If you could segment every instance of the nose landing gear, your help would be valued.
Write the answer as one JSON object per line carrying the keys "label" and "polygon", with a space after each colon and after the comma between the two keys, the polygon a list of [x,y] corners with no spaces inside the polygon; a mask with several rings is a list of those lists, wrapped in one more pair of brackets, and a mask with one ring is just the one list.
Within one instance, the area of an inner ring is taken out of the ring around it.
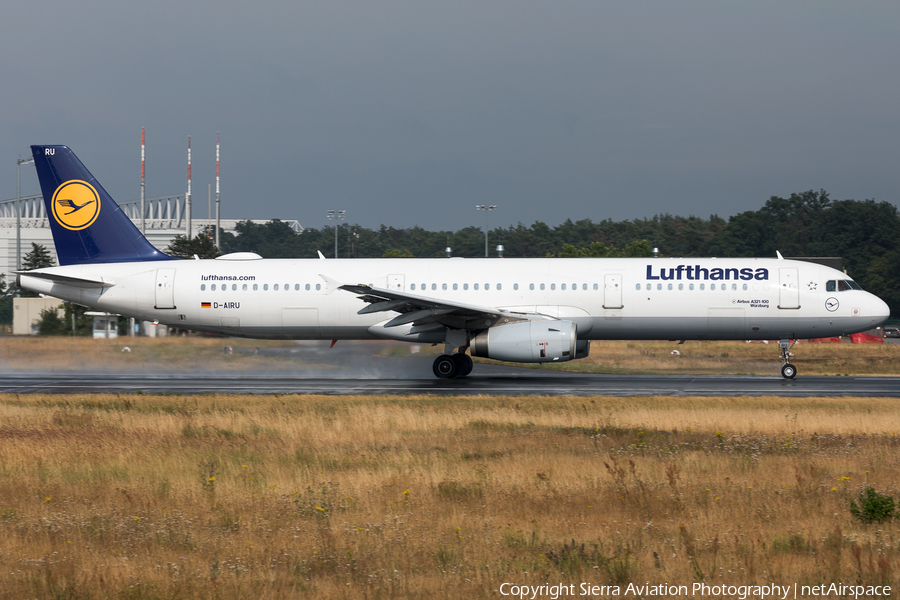
{"label": "nose landing gear", "polygon": [[790,360],[794,355],[790,351],[797,340],[794,340],[783,339],[778,342],[783,363],[781,370],[781,374],[786,379],[792,379],[796,376],[797,370],[795,366],[791,364]]}

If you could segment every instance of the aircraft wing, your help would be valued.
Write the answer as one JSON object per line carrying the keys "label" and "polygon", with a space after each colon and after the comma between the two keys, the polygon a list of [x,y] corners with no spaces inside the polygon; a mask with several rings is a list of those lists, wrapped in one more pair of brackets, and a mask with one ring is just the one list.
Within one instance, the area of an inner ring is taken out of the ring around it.
{"label": "aircraft wing", "polygon": [[501,317],[502,311],[498,308],[455,302],[407,293],[378,288],[363,284],[356,285],[341,285],[336,288],[358,294],[360,299],[368,304],[357,312],[363,314],[391,311],[401,313],[383,325],[387,327],[394,327],[411,323],[415,326],[437,323],[456,329],[480,329],[490,327]]}

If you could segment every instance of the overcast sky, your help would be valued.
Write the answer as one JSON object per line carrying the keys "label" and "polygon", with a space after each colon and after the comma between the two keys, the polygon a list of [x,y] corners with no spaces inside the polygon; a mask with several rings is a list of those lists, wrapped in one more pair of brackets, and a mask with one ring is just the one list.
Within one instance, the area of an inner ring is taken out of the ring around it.
{"label": "overcast sky", "polygon": [[[194,214],[206,215],[207,184],[215,182],[215,131],[221,131],[223,218],[296,219],[304,226],[323,227],[327,209],[346,209],[351,223],[453,229],[485,223],[475,204],[497,204],[490,226],[583,219],[635,219],[661,213],[726,216],[760,208],[769,196],[825,188],[833,198],[898,202],[900,190],[900,2],[724,2],[455,1],[451,2],[295,2],[50,0],[45,2],[4,2],[0,10],[0,199],[15,197],[15,159],[35,143],[69,145],[117,201],[140,195],[140,129],[147,129],[147,196],[184,193],[187,136],[193,136]],[[39,191],[32,167],[23,168],[23,195]]]}

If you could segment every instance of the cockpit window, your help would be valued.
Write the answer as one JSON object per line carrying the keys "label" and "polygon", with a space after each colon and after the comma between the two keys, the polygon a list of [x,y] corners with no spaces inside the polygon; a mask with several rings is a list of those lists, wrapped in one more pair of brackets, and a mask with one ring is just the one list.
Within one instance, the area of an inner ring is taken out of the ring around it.
{"label": "cockpit window", "polygon": [[858,290],[862,289],[854,280],[831,280],[826,282],[826,291],[829,292],[841,291]]}

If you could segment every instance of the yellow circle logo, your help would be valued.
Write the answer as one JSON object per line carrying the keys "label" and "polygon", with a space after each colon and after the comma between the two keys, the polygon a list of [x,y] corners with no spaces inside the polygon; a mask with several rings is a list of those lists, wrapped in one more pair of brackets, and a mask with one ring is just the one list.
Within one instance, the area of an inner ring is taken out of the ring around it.
{"label": "yellow circle logo", "polygon": [[69,230],[81,230],[90,226],[96,219],[100,211],[100,198],[95,188],[85,181],[77,180],[70,180],[60,185],[54,193],[52,201],[52,210],[53,216],[58,223]]}

